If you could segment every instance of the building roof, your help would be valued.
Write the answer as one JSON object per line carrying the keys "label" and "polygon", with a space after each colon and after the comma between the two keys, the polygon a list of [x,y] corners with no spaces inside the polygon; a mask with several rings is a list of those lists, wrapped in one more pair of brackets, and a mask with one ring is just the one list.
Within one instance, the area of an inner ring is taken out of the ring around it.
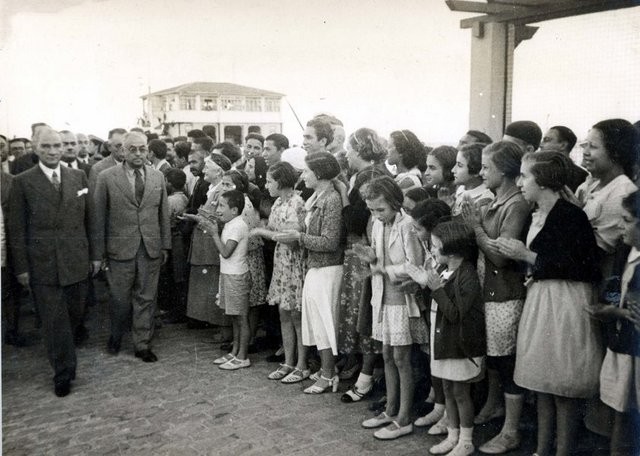
{"label": "building roof", "polygon": [[157,96],[171,94],[176,94],[225,95],[248,96],[262,96],[283,97],[284,94],[246,86],[231,83],[219,82],[193,82],[143,95],[141,98],[145,99],[150,96]]}

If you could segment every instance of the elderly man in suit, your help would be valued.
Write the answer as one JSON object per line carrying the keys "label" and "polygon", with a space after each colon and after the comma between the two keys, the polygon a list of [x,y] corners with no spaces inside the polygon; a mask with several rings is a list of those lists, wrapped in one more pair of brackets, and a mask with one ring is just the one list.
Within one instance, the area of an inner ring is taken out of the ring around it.
{"label": "elderly man in suit", "polygon": [[166,188],[163,174],[146,165],[148,150],[146,135],[131,131],[123,137],[124,162],[105,170],[98,175],[94,197],[95,218],[94,222],[95,260],[106,260],[106,273],[112,297],[110,312],[111,322],[111,333],[107,348],[109,354],[118,355],[129,317],[132,311],[132,332],[135,356],[146,362],[156,362],[157,358],[150,348],[154,323],[156,293],[161,265],[166,261],[171,247],[170,218]]}
{"label": "elderly man in suit", "polygon": [[106,145],[107,149],[110,151],[110,155],[96,163],[91,167],[89,175],[89,187],[92,195],[93,194],[98,175],[104,170],[114,166],[123,162],[125,153],[123,147],[123,141],[126,130],[119,128],[115,128],[110,131]]}
{"label": "elderly man in suit", "polygon": [[73,337],[76,327],[81,323],[86,295],[86,285],[91,266],[87,233],[89,222],[87,199],[88,192],[86,175],[81,171],[60,166],[62,143],[60,135],[50,128],[39,129],[34,139],[34,148],[39,160],[37,165],[15,177],[10,197],[9,241],[14,263],[14,271],[21,285],[30,287],[42,320],[43,334],[49,360],[55,372],[54,389],[56,395],[65,396],[70,392],[71,382],[76,376],[76,356]]}

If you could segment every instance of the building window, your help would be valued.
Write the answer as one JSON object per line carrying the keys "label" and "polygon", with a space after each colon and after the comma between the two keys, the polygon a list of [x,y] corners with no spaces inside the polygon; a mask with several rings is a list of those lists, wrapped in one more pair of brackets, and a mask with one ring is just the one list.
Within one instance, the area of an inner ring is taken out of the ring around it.
{"label": "building window", "polygon": [[203,98],[202,101],[201,105],[201,109],[204,111],[216,111],[217,109],[217,99],[215,98]]}
{"label": "building window", "polygon": [[195,97],[193,96],[180,96],[180,110],[195,110]]}
{"label": "building window", "polygon": [[280,112],[280,100],[276,98],[268,98],[265,100],[266,110],[268,112]]}
{"label": "building window", "polygon": [[221,97],[221,105],[223,110],[232,111],[243,111],[244,107],[242,98],[238,97],[230,96]]}
{"label": "building window", "polygon": [[246,112],[247,111],[254,112],[258,112],[262,111],[262,105],[261,98],[257,97],[247,97],[245,101]]}

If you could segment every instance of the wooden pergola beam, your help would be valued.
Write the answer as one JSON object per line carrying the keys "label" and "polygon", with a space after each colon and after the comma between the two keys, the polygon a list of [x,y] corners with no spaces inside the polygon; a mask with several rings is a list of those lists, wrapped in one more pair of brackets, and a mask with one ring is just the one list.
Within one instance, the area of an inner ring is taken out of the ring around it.
{"label": "wooden pergola beam", "polygon": [[[551,5],[547,4],[543,6],[535,7],[534,6],[526,7],[519,6],[517,11],[506,13],[487,14],[487,15],[474,17],[461,20],[460,24],[461,28],[472,28],[477,21],[482,23],[495,22],[508,22],[516,25],[520,25],[567,17],[625,8],[639,6],[638,0],[611,0],[604,2],[601,0],[583,0],[581,1],[567,1]],[[496,2],[486,5],[492,5],[497,6]]]}
{"label": "wooden pergola beam", "polygon": [[475,1],[459,0],[446,0],[447,7],[452,11],[488,14],[509,14],[531,12],[532,8],[512,5],[508,5],[500,3],[488,3]]}

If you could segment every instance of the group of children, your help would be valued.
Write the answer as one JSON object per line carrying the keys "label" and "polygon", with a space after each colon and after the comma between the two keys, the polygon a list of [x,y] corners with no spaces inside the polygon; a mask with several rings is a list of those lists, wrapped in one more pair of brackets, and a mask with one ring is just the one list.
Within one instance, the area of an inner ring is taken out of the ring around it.
{"label": "group of children", "polygon": [[[437,148],[428,154],[424,176],[411,161],[413,134],[406,130],[392,133],[389,143],[389,163],[397,166],[397,176],[379,170],[375,147],[381,143],[372,130],[359,129],[348,138],[347,161],[356,169],[346,185],[336,159],[328,151],[306,155],[303,171],[282,160],[267,169],[265,190],[274,201],[268,219],[251,227],[245,222],[247,196],[234,185],[219,194],[214,217],[179,213],[187,198],[180,192],[182,177],[176,172],[166,176],[175,217],[188,218],[212,238],[221,258],[218,304],[231,319],[234,336],[230,352],[214,361],[223,371],[250,367],[247,353],[251,332],[248,318],[251,282],[248,260],[250,238],[276,242],[267,302],[278,306],[285,361],[267,377],[289,385],[310,378],[316,382],[304,392],[315,394],[339,388],[335,365],[342,313],[349,305],[349,292],[366,305],[358,317],[362,340],[371,338],[370,349],[361,348],[362,370],[355,384],[343,397],[344,402],[358,402],[372,390],[372,360],[382,354],[386,389],[386,410],[361,424],[379,439],[393,439],[412,433],[414,426],[429,426],[429,433],[447,436],[430,450],[431,454],[468,455],[474,453],[473,426],[506,414],[500,433],[479,448],[483,453],[500,454],[519,447],[521,438],[518,428],[526,389],[536,393],[538,412],[537,455],[552,454],[566,454],[573,449],[582,402],[597,396],[615,411],[611,447],[613,452],[629,444],[629,430],[638,407],[639,378],[637,362],[640,309],[637,302],[639,289],[640,193],[636,191],[605,202],[618,217],[616,235],[631,249],[624,267],[617,271],[621,279],[620,300],[605,305],[598,302],[602,279],[617,275],[605,260],[624,250],[604,250],[598,231],[601,213],[589,213],[587,204],[618,177],[628,174],[621,154],[631,154],[632,150],[619,150],[621,131],[633,127],[605,121],[594,125],[591,143],[585,151],[591,175],[580,202],[566,186],[569,180],[570,160],[559,152],[526,153],[512,142]],[[435,406],[428,415],[412,420],[415,389],[412,356],[416,346],[427,355]],[[480,413],[475,413],[470,386],[488,376],[488,398]],[[350,211],[365,203],[364,234],[355,238]],[[308,346],[317,346],[323,366],[313,375],[307,361]],[[605,321],[610,335],[605,356],[599,321]],[[315,193],[305,202],[297,190],[301,181]],[[355,259],[361,263],[355,269],[347,265]],[[608,157],[614,163],[601,164]]]}

